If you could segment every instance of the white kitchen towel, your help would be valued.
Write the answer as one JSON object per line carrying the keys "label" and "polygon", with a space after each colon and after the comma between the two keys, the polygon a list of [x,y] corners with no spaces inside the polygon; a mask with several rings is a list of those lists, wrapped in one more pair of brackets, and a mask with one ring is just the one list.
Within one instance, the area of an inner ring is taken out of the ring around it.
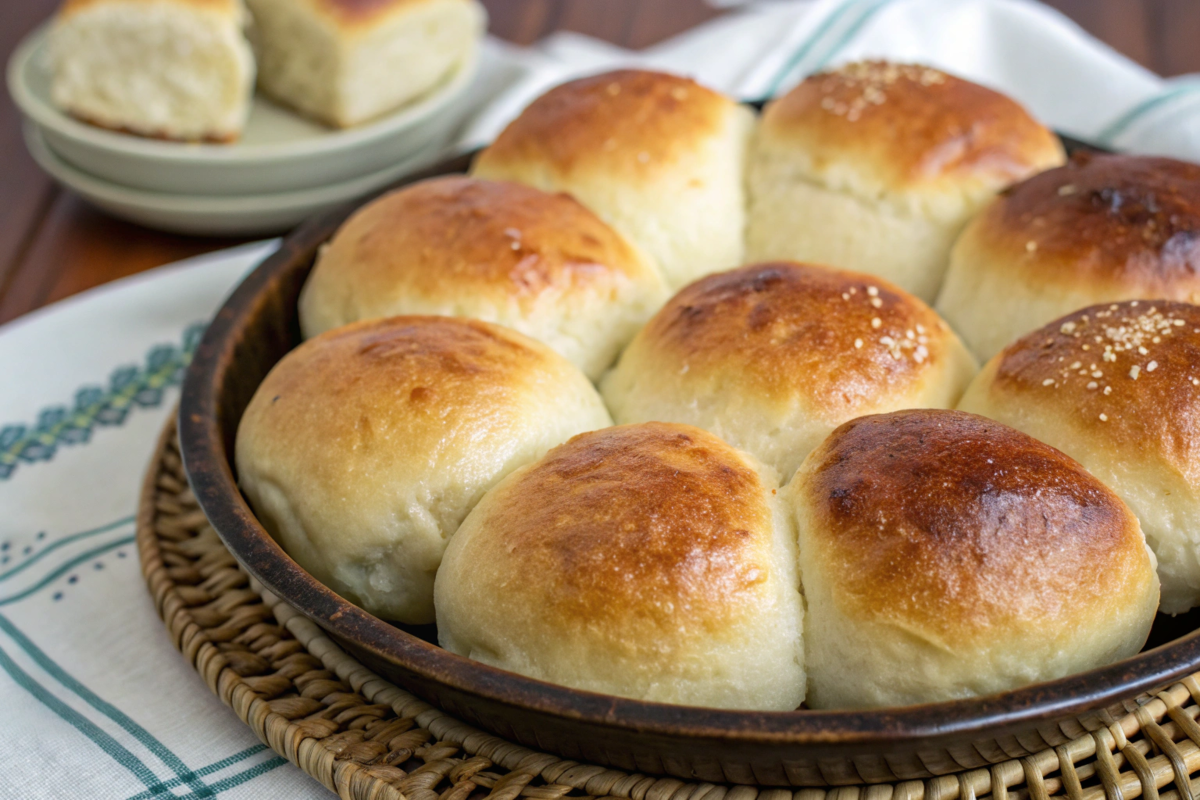
{"label": "white kitchen towel", "polygon": [[[141,579],[133,544],[133,516],[140,482],[156,436],[177,398],[177,384],[204,325],[231,287],[274,246],[266,243],[208,256],[106,286],[0,327],[0,798],[276,798],[327,798],[327,791],[266,748],[210,692],[170,643]],[[851,57],[885,56],[926,61],[1009,91],[1055,127],[1085,138],[1141,151],[1200,157],[1200,102],[1193,82],[1160,80],[1089,38],[1071,23],[1041,6],[1013,0],[821,0],[813,4],[763,3],[737,8],[724,18],[641,53],[629,53],[582,37],[560,35],[527,52],[498,46],[497,51],[521,65],[470,129],[475,142],[491,136],[536,91],[564,78],[621,64],[647,64],[686,73],[750,99],[793,84],[804,73]]]}
{"label": "white kitchen towel", "polygon": [[1031,0],[817,0],[813,2],[760,2],[741,5],[733,12],[668,41],[635,53],[571,33],[555,34],[524,54],[525,75],[471,121],[462,137],[463,146],[477,146],[491,140],[534,96],[562,80],[627,64],[677,71],[745,100],[761,100],[787,90],[805,75],[855,59],[880,58],[926,63],[998,89],[1020,100],[1041,120],[1060,131],[1107,147],[1200,161],[1200,76],[1163,79],[1101,43],[1055,10]]}

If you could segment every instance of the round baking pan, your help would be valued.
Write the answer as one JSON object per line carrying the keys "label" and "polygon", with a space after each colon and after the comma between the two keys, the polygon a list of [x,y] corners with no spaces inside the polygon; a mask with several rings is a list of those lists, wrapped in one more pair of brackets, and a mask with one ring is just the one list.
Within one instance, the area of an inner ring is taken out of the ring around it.
{"label": "round baking pan", "polygon": [[[333,593],[291,560],[265,531],[238,490],[232,457],[237,424],[258,384],[281,357],[300,342],[296,302],[318,249],[354,209],[346,206],[303,224],[226,301],[200,343],[184,383],[179,425],[184,462],[197,499],[218,534],[245,569],[273,593],[323,628],[355,657],[380,674],[456,716],[506,738],[569,758],[631,770],[705,781],[797,786],[842,785],[916,779],[996,763],[1063,743],[1135,707],[1140,697],[1200,668],[1200,613],[1159,618],[1145,650],[1132,658],[1096,670],[995,695],[943,703],[865,711],[749,712],[666,705],[602,695],[545,683],[474,662],[438,648],[434,626],[414,628],[393,625],[371,615]],[[466,171],[470,155],[453,159],[405,180]]]}

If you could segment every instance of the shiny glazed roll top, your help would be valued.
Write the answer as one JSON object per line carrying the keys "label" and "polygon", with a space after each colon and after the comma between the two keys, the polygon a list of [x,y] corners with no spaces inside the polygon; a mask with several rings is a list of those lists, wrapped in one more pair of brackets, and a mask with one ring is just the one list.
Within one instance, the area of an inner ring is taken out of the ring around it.
{"label": "shiny glazed roll top", "polygon": [[1153,560],[1134,515],[1115,494],[1063,453],[1001,423],[958,411],[916,410],[859,418],[838,428],[805,462],[783,494],[797,516],[802,584],[806,600],[805,643],[811,708],[899,706],[985,695],[1081,672],[1131,656],[1143,647],[1155,615],[1160,593]]}
{"label": "shiny glazed roll top", "polygon": [[549,191],[567,191],[649,254],[657,263],[671,288],[677,288],[700,276],[742,264],[745,213],[744,162],[755,115],[750,108],[684,77],[644,70],[620,70],[564,83],[535,100],[477,157],[471,172],[478,177],[518,181]]}
{"label": "shiny glazed roll top", "polygon": [[472,320],[413,316],[355,323],[310,339],[286,355],[262,381],[239,423],[235,449],[239,484],[267,530],[299,565],[342,596],[381,618],[415,624],[433,622],[433,580],[447,542],[484,492],[517,467],[530,462],[573,435],[611,424],[593,385],[573,365],[543,345],[506,328]]}
{"label": "shiny glazed roll top", "polygon": [[721,708],[791,710],[804,699],[805,687],[801,634],[803,610],[796,572],[795,535],[769,471],[709,433],[688,426],[651,423],[616,427],[577,436],[506,479],[482,499],[451,542],[437,577],[435,596],[440,643],[450,651],[527,676],[575,688],[644,700]]}

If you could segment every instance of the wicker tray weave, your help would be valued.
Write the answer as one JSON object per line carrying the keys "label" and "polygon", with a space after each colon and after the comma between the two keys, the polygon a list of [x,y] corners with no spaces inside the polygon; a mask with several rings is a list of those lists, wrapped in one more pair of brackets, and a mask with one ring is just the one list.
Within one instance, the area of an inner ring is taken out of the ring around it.
{"label": "wicker tray weave", "polygon": [[145,480],[138,513],[137,540],[145,580],[174,643],[211,688],[266,744],[346,800],[498,800],[609,797],[637,800],[973,800],[991,795],[996,800],[1040,800],[1060,796],[1075,800],[1195,800],[1200,790],[1200,672],[1153,696],[1138,697],[1136,710],[1105,727],[1055,748],[986,768],[955,772],[935,778],[874,785],[801,790],[685,782],[568,761],[519,746],[466,725],[373,674],[341,650],[318,627],[256,585],[240,569],[200,512],[183,473],[172,419],[162,434]]}

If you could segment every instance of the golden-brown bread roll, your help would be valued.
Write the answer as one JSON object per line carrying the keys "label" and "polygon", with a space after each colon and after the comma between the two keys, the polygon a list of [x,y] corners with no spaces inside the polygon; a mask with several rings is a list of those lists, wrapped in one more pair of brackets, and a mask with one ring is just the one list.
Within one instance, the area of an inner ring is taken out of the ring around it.
{"label": "golden-brown bread roll", "polygon": [[673,289],[705,274],[742,263],[744,217],[743,161],[754,118],[751,109],[685,78],[658,72],[623,70],[573,81],[552,89],[532,103],[477,158],[471,171],[479,177],[520,181],[547,191],[568,191],[655,259]]}
{"label": "golden-brown bread roll", "polygon": [[726,708],[789,710],[798,706],[806,694],[801,632],[803,609],[797,576],[794,530],[776,495],[776,481],[752,459],[708,433],[688,426],[652,423],[585,433],[550,451],[542,460],[518,470],[485,495],[453,538],[437,576],[435,595],[440,643],[448,650],[510,671],[575,688],[652,701]]}
{"label": "golden-brown bread roll", "polygon": [[55,105],[83,120],[99,126],[150,137],[189,141],[230,142],[240,137],[247,117],[255,80],[255,59],[242,31],[248,19],[242,0],[66,0],[54,19],[49,35],[51,78],[50,93]]}
{"label": "golden-brown bread roll", "polygon": [[1064,451],[1112,488],[1132,508],[1157,559],[1162,588],[1162,611],[1175,614],[1200,604],[1200,307],[1165,301],[1131,301],[1083,309],[1033,332],[1006,348],[988,364],[963,397],[959,407],[1008,424]]}
{"label": "golden-brown bread roll", "polygon": [[970,223],[954,247],[950,268],[936,306],[978,357],[987,361],[1016,338],[1071,312],[1093,304],[1155,297],[1196,303],[1200,295],[1200,166],[1166,158],[1078,154],[1065,167],[1047,171],[1011,188]]}
{"label": "golden-brown bread roll", "polygon": [[951,245],[965,222],[1004,186],[1064,161],[1059,139],[1012,100],[989,89],[924,66],[870,61],[853,63],[830,72],[813,75],[765,108],[751,151],[746,260],[790,259],[809,261],[880,275],[928,302],[933,302],[946,269]]}
{"label": "golden-brown bread roll", "polygon": [[377,616],[406,623],[433,622],[433,579],[447,542],[482,494],[515,468],[532,461],[575,434],[608,425],[609,417],[592,385],[573,365],[541,344],[505,328],[473,320],[413,316],[350,324],[307,341],[281,359],[259,386],[240,423],[235,444],[239,482],[260,520],[292,558],[328,587]]}
{"label": "golden-brown bread roll", "polygon": [[682,290],[640,331],[601,386],[605,400],[618,424],[656,420],[694,424],[749,452],[779,472],[785,482],[813,448],[841,423],[863,414],[917,407],[953,407],[977,369],[975,361],[950,328],[924,303],[887,282],[871,276],[796,263],[757,264],[704,278]]}
{"label": "golden-brown bread roll", "polygon": [[245,0],[254,17],[253,33],[260,66],[260,86],[268,95],[332,126],[349,127],[386,114],[434,89],[465,62],[477,48],[486,25],[486,13],[476,0]]}
{"label": "golden-brown bread roll", "polygon": [[547,193],[519,184],[450,176],[420,182],[391,193],[357,210],[322,251],[302,293],[299,307],[302,332],[308,337],[353,321],[403,314],[434,314],[471,317],[503,324],[550,346],[596,380],[651,314],[664,303],[668,292],[655,267],[623,238],[570,196]]}
{"label": "golden-brown bread roll", "polygon": [[1016,430],[978,416],[947,410],[914,410],[861,418],[843,425],[812,453],[783,493],[797,515],[801,577],[806,601],[805,642],[811,708],[895,706],[984,695],[1087,670],[1138,653],[1149,632],[1160,595],[1153,560],[1134,515],[1117,496],[1066,455]]}

